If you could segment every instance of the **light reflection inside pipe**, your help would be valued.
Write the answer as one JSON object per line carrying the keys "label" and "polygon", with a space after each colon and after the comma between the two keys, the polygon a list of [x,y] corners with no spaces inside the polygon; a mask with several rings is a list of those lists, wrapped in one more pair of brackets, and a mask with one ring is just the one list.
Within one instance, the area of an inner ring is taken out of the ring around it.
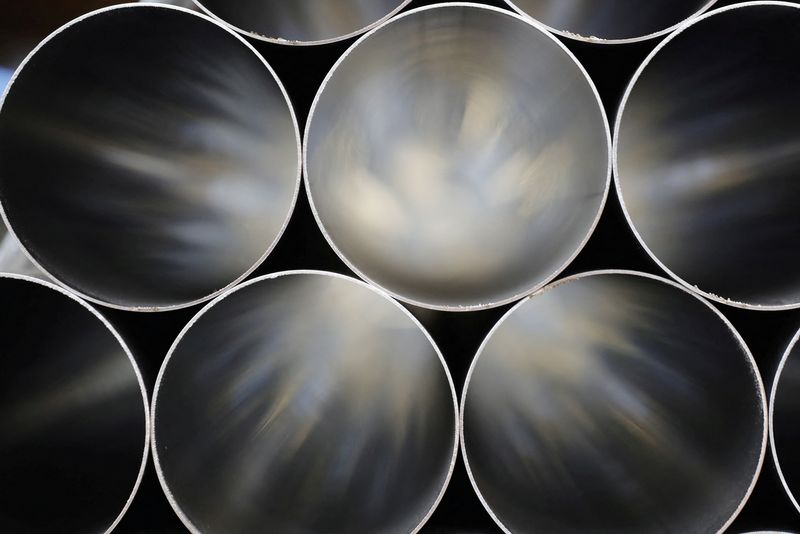
{"label": "light reflection inside pipe", "polygon": [[764,401],[754,365],[727,325],[716,314],[692,296],[666,283],[632,275],[606,274],[586,277],[547,289],[513,310],[489,337],[475,364],[468,384],[464,409],[464,446],[475,484],[501,523],[514,533],[628,532],[717,532],[736,513],[760,466],[764,441]]}
{"label": "light reflection inside pipe", "polygon": [[599,101],[579,66],[551,37],[510,14],[477,7],[446,6],[411,13],[381,28],[348,53],[320,92],[308,127],[306,172],[311,197],[321,223],[335,247],[361,274],[403,299],[425,306],[454,309],[495,305],[526,293],[555,275],[583,244],[603,203],[609,168],[608,134]]}
{"label": "light reflection inside pipe", "polygon": [[256,265],[281,233],[298,187],[299,160],[297,131],[283,92],[261,58],[230,32],[198,16],[169,8],[134,4],[93,15],[65,29],[45,44],[19,72],[0,113],[0,195],[11,225],[20,240],[43,267],[63,283],[89,297],[120,307],[151,309],[182,306],[223,289]]}
{"label": "light reflection inside pipe", "polygon": [[410,532],[421,523],[441,492],[449,472],[455,444],[454,394],[437,352],[417,325],[391,302],[360,285],[341,278],[316,274],[297,274],[261,281],[237,291],[210,308],[181,338],[164,369],[155,403],[156,448],[164,482],[185,519],[201,532],[246,533],[265,530],[293,534],[317,532]]}
{"label": "light reflection inside pipe", "polygon": [[633,86],[620,120],[617,148],[618,180],[626,209],[645,246],[676,276],[717,298],[746,306],[786,307],[800,304],[800,181],[796,180],[800,166],[800,120],[800,77],[792,66],[800,39],[796,27],[800,18],[800,6],[760,5],[733,8],[698,22],[669,41],[651,60]]}

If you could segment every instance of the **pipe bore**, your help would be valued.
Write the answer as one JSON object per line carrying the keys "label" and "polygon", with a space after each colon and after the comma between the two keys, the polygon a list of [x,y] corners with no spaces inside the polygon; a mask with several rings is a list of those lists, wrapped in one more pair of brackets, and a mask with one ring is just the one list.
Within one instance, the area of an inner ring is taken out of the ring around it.
{"label": "pipe bore", "polygon": [[774,381],[771,394],[770,417],[771,442],[774,461],[782,484],[793,505],[800,512],[800,458],[797,453],[800,448],[800,429],[797,424],[800,419],[800,343],[800,331],[793,339],[784,354]]}
{"label": "pipe bore", "polygon": [[756,365],[741,337],[716,309],[677,284],[650,275],[620,271],[603,271],[578,275],[556,283],[520,303],[502,318],[482,344],[469,372],[462,400],[462,446],[471,481],[488,511],[505,532],[554,534],[582,532],[647,533],[710,533],[723,531],[740,511],[753,488],[765,455],[767,433],[766,396]]}
{"label": "pipe bore", "polygon": [[630,83],[616,124],[616,180],[628,218],[639,239],[650,255],[676,279],[717,301],[741,307],[759,309],[782,309],[800,307],[800,182],[796,179],[800,168],[800,106],[796,105],[800,88],[800,75],[793,67],[800,42],[800,5],[783,2],[750,2],[712,11],[664,40],[646,60]]}
{"label": "pipe bore", "polygon": [[649,0],[645,2],[633,2],[625,0],[505,0],[513,9],[546,25],[553,31],[563,36],[578,40],[604,44],[618,44],[640,41],[657,37],[669,32],[685,20],[700,14],[715,4],[717,0]]}
{"label": "pipe bore", "polygon": [[579,63],[555,37],[516,14],[482,5],[457,3],[430,6],[407,12],[368,34],[349,49],[329,73],[313,105],[306,132],[305,157],[306,184],[315,214],[330,244],[357,273],[406,302],[429,308],[458,311],[491,307],[516,300],[550,280],[571,261],[591,234],[604,204],[610,173],[610,144],[605,115],[594,86]]}
{"label": "pipe bore", "polygon": [[210,298],[252,271],[271,250],[288,221],[300,183],[300,152],[297,126],[284,89],[260,55],[239,36],[205,16],[170,6],[134,3],[105,9],[81,17],[52,34],[30,55],[17,72],[0,109],[0,199],[8,225],[34,261],[59,282],[92,301],[118,308],[149,311],[179,308]]}
{"label": "pipe bore", "polygon": [[139,485],[147,459],[150,422],[146,392],[137,366],[124,342],[109,323],[92,308],[53,284],[26,277],[0,274],[0,293],[5,309],[0,315],[0,422],[0,532],[32,534],[111,532],[128,508]]}
{"label": "pipe bore", "polygon": [[282,44],[301,45],[319,45],[346,39],[360,34],[388,19],[408,4],[412,0],[292,0],[288,2],[284,0],[194,0],[195,4],[208,13],[220,19],[238,31],[256,39]]}
{"label": "pipe bore", "polygon": [[261,277],[229,291],[201,311],[178,337],[161,369],[153,399],[154,455],[158,476],[172,505],[190,532],[240,534],[277,531],[283,534],[406,533],[418,531],[435,508],[450,478],[457,450],[457,403],[450,375],[432,339],[406,310],[368,285],[331,273],[295,271]]}

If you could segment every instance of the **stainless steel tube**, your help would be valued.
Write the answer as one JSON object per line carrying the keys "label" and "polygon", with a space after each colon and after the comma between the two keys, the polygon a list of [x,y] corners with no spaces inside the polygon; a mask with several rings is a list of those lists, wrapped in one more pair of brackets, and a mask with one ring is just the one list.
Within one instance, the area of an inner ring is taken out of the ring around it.
{"label": "stainless steel tube", "polygon": [[0,532],[20,534],[78,534],[111,532],[130,505],[143,474],[148,453],[150,424],[147,397],[139,370],[124,342],[109,323],[93,308],[53,284],[21,276],[0,274],[0,294],[4,307],[0,321],[0,429]]}
{"label": "stainless steel tube", "polygon": [[788,346],[781,361],[772,387],[770,407],[770,434],[773,457],[782,485],[795,508],[800,512],[800,441],[800,386],[800,332],[798,332]]}
{"label": "stainless steel tube", "polygon": [[184,307],[209,298],[250,273],[268,254],[286,226],[300,183],[300,143],[296,121],[282,86],[262,57],[241,37],[206,16],[173,6],[135,3],[95,11],[68,24],[47,38],[19,68],[0,108],[0,198],[6,221],[35,263],[61,283],[90,300],[118,308],[151,311]]}
{"label": "stainless steel tube", "polygon": [[274,274],[250,281],[224,294],[201,311],[180,334],[168,354],[158,378],[153,401],[153,448],[157,472],[170,502],[188,529],[195,533],[249,534],[253,532],[279,532],[283,534],[406,533],[419,531],[437,504],[451,476],[457,451],[457,401],[448,370],[432,339],[406,310],[374,288],[349,278],[324,272],[298,271]]}
{"label": "stainless steel tube", "polygon": [[491,307],[519,299],[552,279],[575,257],[590,235],[602,210],[610,177],[610,134],[597,92],[581,65],[554,36],[518,15],[484,5],[455,3],[429,6],[410,11],[375,29],[350,48],[328,74],[310,112],[304,148],[306,183],[316,218],[333,248],[360,275],[404,301],[427,308],[461,311]]}
{"label": "stainless steel tube", "polygon": [[209,0],[193,0],[201,9],[225,22],[238,31],[256,39],[282,44],[301,45],[314,45],[330,43],[356,36],[388,19],[409,4],[411,0]]}
{"label": "stainless steel tube", "polygon": [[470,368],[462,399],[462,446],[471,481],[488,511],[505,532],[554,534],[583,532],[646,533],[711,533],[723,531],[740,511],[755,484],[765,455],[767,435],[767,399],[755,362],[740,336],[717,309],[677,284],[651,275],[622,271],[584,273],[555,283],[515,306],[488,335]]}
{"label": "stainless steel tube", "polygon": [[628,87],[617,121],[615,159],[617,184],[629,220],[641,242],[653,258],[675,278],[713,300],[745,308],[773,310],[800,307],[800,181],[796,180],[800,167],[800,108],[797,104],[800,78],[793,67],[800,42],[800,5],[786,2],[754,2],[736,4],[708,13],[665,39],[644,62]]}
{"label": "stainless steel tube", "polygon": [[520,13],[531,17],[546,25],[553,31],[565,37],[588,42],[606,44],[620,44],[641,41],[661,36],[676,28],[681,22],[706,10],[715,4],[717,0],[648,0],[644,2],[634,2],[626,0],[506,0],[507,4]]}

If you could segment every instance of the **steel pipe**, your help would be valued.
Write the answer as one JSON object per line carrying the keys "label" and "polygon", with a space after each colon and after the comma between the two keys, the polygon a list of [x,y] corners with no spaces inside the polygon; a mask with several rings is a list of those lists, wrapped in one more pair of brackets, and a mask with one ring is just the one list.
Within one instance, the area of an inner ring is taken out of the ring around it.
{"label": "steel pipe", "polygon": [[581,41],[604,44],[619,44],[637,42],[661,36],[673,30],[684,21],[705,11],[715,4],[717,0],[649,0],[645,2],[633,2],[625,0],[506,0],[506,3],[519,13],[526,15],[546,25],[554,32],[562,36]]}
{"label": "steel pipe", "polygon": [[773,310],[800,307],[800,181],[796,180],[800,167],[800,106],[795,104],[800,90],[800,78],[792,67],[800,41],[800,5],[784,2],[752,2],[728,6],[704,15],[666,38],[643,63],[628,87],[617,119],[615,160],[617,185],[629,220],[640,241],[654,259],[676,279],[716,301],[745,308]]}
{"label": "steel pipe", "polygon": [[234,29],[252,38],[280,44],[299,45],[316,45],[334,42],[354,37],[387,20],[408,5],[411,0],[292,0],[288,2],[284,0],[194,0],[195,4],[204,11],[226,23]]}
{"label": "steel pipe", "polygon": [[4,218],[33,261],[58,281],[89,300],[117,308],[147,311],[174,309],[206,300],[249,274],[271,250],[287,224],[300,184],[300,142],[296,121],[284,89],[266,62],[244,39],[204,15],[166,5],[134,3],[98,10],[65,25],[40,44],[19,68],[0,108],[0,196]]}
{"label": "steel pipe", "polygon": [[773,458],[781,483],[793,505],[800,513],[800,453],[800,428],[797,423],[800,419],[800,343],[800,330],[794,337],[784,353],[772,386],[770,408],[770,435]]}
{"label": "steel pipe", "polygon": [[582,532],[647,533],[710,533],[723,531],[738,514],[753,489],[765,455],[767,435],[766,395],[754,359],[734,327],[709,303],[675,283],[651,275],[622,271],[602,271],[577,275],[555,283],[517,305],[501,319],[482,344],[468,374],[462,399],[462,449],[472,483],[483,504],[504,532],[553,534]]}
{"label": "steel pipe", "polygon": [[204,308],[182,331],[169,352],[158,377],[153,400],[153,451],[158,476],[173,507],[190,532],[239,534],[277,531],[283,534],[406,533],[418,531],[435,508],[449,480],[457,452],[457,402],[449,372],[432,339],[410,313],[376,289],[341,275],[297,270],[257,278],[226,293]]}
{"label": "steel pipe", "polygon": [[0,429],[0,532],[22,534],[110,532],[118,523],[130,504],[142,478],[148,454],[150,424],[147,397],[140,372],[124,341],[108,322],[92,307],[55,285],[28,277],[0,274],[0,293],[5,309],[0,315]]}
{"label": "steel pipe", "polygon": [[375,29],[352,46],[330,71],[315,99],[308,122],[304,149],[306,184],[314,213],[329,243],[356,273],[406,302],[433,309],[461,311],[491,307],[519,299],[552,279],[573,259],[591,234],[604,204],[610,176],[610,136],[599,96],[581,65],[557,39],[537,25],[507,11],[476,4],[452,3],[414,9]]}

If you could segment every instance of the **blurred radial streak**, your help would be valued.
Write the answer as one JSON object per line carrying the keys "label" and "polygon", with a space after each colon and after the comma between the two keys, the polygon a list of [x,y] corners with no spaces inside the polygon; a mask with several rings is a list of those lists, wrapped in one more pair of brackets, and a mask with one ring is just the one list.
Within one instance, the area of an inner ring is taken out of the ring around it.
{"label": "blurred radial streak", "polygon": [[580,275],[553,284],[513,308],[486,338],[470,370],[462,399],[462,445],[472,481],[487,509],[506,532],[555,534],[584,532],[645,533],[715,533],[724,529],[738,513],[755,483],[766,450],[766,397],[755,363],[740,337],[718,311],[680,287],[663,279],[635,273],[605,271]]}
{"label": "blurred radial streak", "polygon": [[0,110],[0,199],[8,225],[35,262],[57,280],[88,299],[117,308],[150,311],[184,307],[212,297],[253,270],[271,250],[288,221],[299,188],[300,174],[299,132],[284,90],[261,56],[240,37],[205,16],[169,6],[128,4],[94,12],[61,28],[38,47],[17,72]]}
{"label": "blurred radial streak", "polygon": [[0,318],[0,426],[0,532],[28,534],[110,532],[128,508],[139,486],[148,454],[150,425],[147,395],[137,366],[124,342],[105,319],[83,302],[50,283],[16,275],[0,274],[0,293],[5,309]]}
{"label": "blurred radial streak", "polygon": [[800,307],[800,182],[797,178],[800,171],[800,72],[795,67],[796,51],[800,45],[800,5],[783,2],[763,2],[733,5],[709,13],[662,42],[640,68],[629,87],[617,120],[615,160],[617,184],[627,216],[643,246],[672,276],[711,299],[744,308],[773,310]]}
{"label": "blurred radial streak", "polygon": [[518,299],[550,280],[576,255],[590,235],[605,201],[610,175],[610,137],[604,112],[592,83],[575,58],[552,35],[509,12],[481,5],[443,4],[412,10],[384,25],[355,44],[332,69],[318,94],[307,125],[305,151],[307,188],[316,217],[330,243],[355,272],[406,302],[428,308],[461,311],[492,307]]}
{"label": "blurred radial streak", "polygon": [[455,461],[457,426],[455,393],[444,363],[431,339],[411,315],[382,294],[352,279],[319,272],[288,272],[254,280],[228,293],[204,309],[179,336],[162,368],[154,399],[154,453],[161,481],[174,507],[191,532],[240,534],[267,531],[285,534],[338,533],[409,533],[421,528],[444,491]]}

